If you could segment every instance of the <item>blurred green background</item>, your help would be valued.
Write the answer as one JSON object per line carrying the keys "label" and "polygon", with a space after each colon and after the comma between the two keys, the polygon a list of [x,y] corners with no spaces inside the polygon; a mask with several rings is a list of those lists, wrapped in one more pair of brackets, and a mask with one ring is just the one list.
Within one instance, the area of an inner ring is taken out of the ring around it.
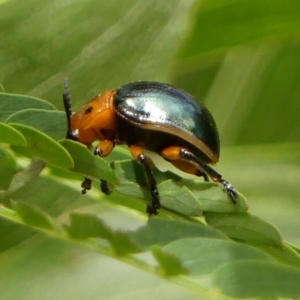
{"label": "blurred green background", "polygon": [[281,231],[285,240],[299,247],[300,243],[299,226],[300,198],[300,2],[296,0],[224,0],[220,1],[198,0],[165,1],[143,0],[102,1],[88,0],[82,1],[32,0],[22,1],[12,0],[0,1],[0,81],[7,92],[31,95],[51,101],[58,109],[62,109],[61,97],[64,77],[69,79],[74,108],[78,109],[88,100],[100,92],[135,80],[156,80],[170,83],[193,94],[207,106],[215,118],[219,128],[221,139],[221,159],[217,169],[249,200],[250,212],[274,223]]}

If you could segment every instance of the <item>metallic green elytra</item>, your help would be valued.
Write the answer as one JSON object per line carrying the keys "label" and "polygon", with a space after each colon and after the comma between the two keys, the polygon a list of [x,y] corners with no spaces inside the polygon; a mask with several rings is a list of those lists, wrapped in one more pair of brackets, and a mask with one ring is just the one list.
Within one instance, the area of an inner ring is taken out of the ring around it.
{"label": "metallic green elytra", "polygon": [[219,136],[216,124],[212,116],[206,107],[192,96],[183,91],[164,83],[139,81],[127,84],[118,89],[115,97],[114,104],[116,112],[119,116],[140,127],[158,132],[164,132],[178,137],[184,140],[194,148],[195,147],[207,156],[207,161],[215,163],[219,158],[220,149]]}

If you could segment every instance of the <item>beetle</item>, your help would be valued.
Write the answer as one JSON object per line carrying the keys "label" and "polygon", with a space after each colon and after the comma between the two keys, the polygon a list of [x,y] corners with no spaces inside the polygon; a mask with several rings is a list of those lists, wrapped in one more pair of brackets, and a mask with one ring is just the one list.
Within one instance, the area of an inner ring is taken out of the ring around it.
{"label": "beetle", "polygon": [[[205,106],[188,93],[164,83],[148,81],[136,81],[117,88],[106,91],[98,95],[86,104],[76,113],[72,115],[70,94],[66,83],[65,91],[63,98],[68,125],[67,138],[84,144],[91,149],[93,141],[100,140],[93,153],[102,157],[109,155],[116,145],[127,144],[134,159],[144,166],[146,176],[152,200],[151,205],[147,205],[147,214],[156,215],[161,207],[157,185],[151,169],[155,166],[149,155],[145,154],[145,149],[157,153],[183,172],[203,177],[205,181],[209,181],[209,177],[223,187],[230,197],[232,202],[236,204],[237,190],[208,164],[219,162],[220,146],[219,136],[216,124],[211,114]],[[91,180],[86,177],[82,184],[83,194],[91,188]],[[101,179],[101,189],[106,195],[110,193],[107,183]]]}

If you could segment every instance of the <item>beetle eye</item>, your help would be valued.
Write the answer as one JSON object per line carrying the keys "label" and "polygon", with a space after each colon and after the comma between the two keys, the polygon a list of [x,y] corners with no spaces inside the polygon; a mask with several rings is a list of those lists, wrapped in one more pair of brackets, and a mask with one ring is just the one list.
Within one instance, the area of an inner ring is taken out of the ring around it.
{"label": "beetle eye", "polygon": [[93,107],[91,106],[88,107],[88,109],[87,107],[84,113],[84,114],[88,114],[92,112],[93,111]]}
{"label": "beetle eye", "polygon": [[101,128],[103,129],[100,129],[100,133],[103,135],[105,135],[110,131],[106,129]]}

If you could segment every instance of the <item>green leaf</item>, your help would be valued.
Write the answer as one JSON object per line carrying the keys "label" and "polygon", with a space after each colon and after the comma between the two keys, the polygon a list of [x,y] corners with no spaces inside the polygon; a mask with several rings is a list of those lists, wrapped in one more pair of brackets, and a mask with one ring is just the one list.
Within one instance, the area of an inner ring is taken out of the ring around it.
{"label": "green leaf", "polygon": [[225,233],[229,237],[233,239],[267,245],[278,247],[282,247],[282,238],[275,226],[270,223],[248,213],[234,213],[230,214],[210,213],[206,213],[205,218],[208,225],[221,231]]}
{"label": "green leaf", "polygon": [[78,239],[83,239],[91,237],[96,237],[100,238],[109,239],[112,237],[112,230],[98,217],[96,215],[80,213],[72,213],[70,216],[70,224],[67,229],[71,237]]}
{"label": "green leaf", "polygon": [[164,252],[161,248],[157,246],[153,246],[151,250],[154,257],[155,257],[159,264],[165,276],[176,276],[182,274],[188,274],[188,273],[187,269],[183,266],[180,260],[175,256],[169,253]]}
{"label": "green leaf", "polygon": [[15,174],[11,181],[9,186],[7,190],[5,191],[0,191],[0,199],[7,197],[13,193],[19,190],[30,182],[38,176],[46,166],[45,162],[43,160],[34,158],[26,169]]}
{"label": "green leaf", "polygon": [[52,110],[56,108],[50,103],[44,100],[29,96],[4,93],[0,93],[0,105],[1,109],[0,114],[0,121],[4,121],[11,115],[17,112],[21,111],[25,109],[32,108],[50,110]]}
{"label": "green leaf", "polygon": [[26,146],[26,140],[25,138],[19,131],[8,125],[0,122],[0,142],[5,143],[7,143],[13,145],[22,146]]}
{"label": "green leaf", "polygon": [[226,239],[226,236],[219,231],[207,226],[202,223],[196,223],[185,221],[175,220],[163,219],[157,218],[149,218],[147,225],[142,227],[135,232],[131,234],[132,238],[138,245],[144,249],[149,249],[153,245],[161,245],[161,246],[181,238],[196,237],[208,237],[215,238]]}
{"label": "green leaf", "polygon": [[300,249],[294,246],[288,244],[286,245],[298,254],[300,255]]}
{"label": "green leaf", "polygon": [[[131,158],[120,161],[118,160],[112,163],[112,166],[115,170],[118,175],[120,181],[124,184],[131,182],[137,183],[138,185],[143,187],[147,187],[147,182],[144,167],[139,163]],[[180,178],[179,176],[172,173],[168,171],[166,172],[161,172],[157,169],[153,169],[152,171],[155,177],[158,184],[159,184],[166,180],[170,179],[179,180]]]}
{"label": "green leaf", "polygon": [[[143,199],[147,199],[150,201],[149,197],[149,193],[147,190],[146,185],[145,174],[141,172],[143,171],[141,167],[136,162],[129,161],[113,162],[112,166],[118,179],[120,184],[114,188],[119,192],[131,196]],[[140,174],[137,176],[135,175]]]}
{"label": "green leaf", "polygon": [[56,140],[60,139],[65,138],[67,129],[67,124],[66,117],[64,112],[51,110],[39,109],[24,109],[26,110],[19,111],[11,115],[6,119],[6,123],[19,123],[33,127],[41,131],[52,138]]}
{"label": "green leaf", "polygon": [[1,172],[0,189],[7,189],[12,178],[14,174],[15,174],[17,170],[17,166],[16,157],[14,157],[12,152],[7,149],[1,147],[1,144],[0,146],[0,168]]}
{"label": "green leaf", "polygon": [[0,143],[7,143],[12,145],[21,146],[26,146],[26,140],[25,138],[19,131],[8,125],[0,122]]}
{"label": "green leaf", "polygon": [[72,159],[66,150],[58,143],[43,133],[37,130],[32,127],[26,125],[16,124],[9,124],[14,128],[22,133],[25,138],[27,143],[27,147],[17,146],[12,146],[13,150],[23,155],[31,157],[39,157],[51,164],[53,164],[63,168],[70,168],[74,165]]}
{"label": "green leaf", "polygon": [[227,264],[219,267],[214,274],[214,285],[225,294],[231,297],[246,298],[259,297],[266,298],[270,297],[281,298],[299,298],[300,292],[300,270],[293,267],[268,262],[256,261],[241,261]]}
{"label": "green leaf", "polygon": [[248,210],[248,205],[246,199],[243,195],[238,192],[237,199],[237,204],[233,204],[233,203],[226,191],[222,190],[221,186],[217,184],[213,183],[209,183],[201,181],[194,180],[183,179],[177,183],[183,185],[189,188],[201,203],[201,207],[203,211],[220,212],[243,212]]}
{"label": "green leaf", "polygon": [[0,234],[1,238],[0,249],[0,255],[3,255],[8,249],[13,248],[23,242],[27,240],[33,236],[36,235],[36,231],[30,227],[21,226],[13,221],[20,218],[15,211],[9,210],[4,207],[0,204]]}
{"label": "green leaf", "polygon": [[5,90],[2,84],[0,82],[0,92],[3,93],[5,92]]}
{"label": "green leaf", "polygon": [[181,214],[189,216],[202,216],[201,203],[195,196],[188,188],[184,186],[180,186],[170,179],[161,183],[157,187],[160,194],[160,199],[162,206],[170,210],[181,213]]}
{"label": "green leaf", "polygon": [[116,233],[115,231],[110,241],[111,245],[117,255],[122,256],[132,253],[136,253],[140,252],[140,249],[126,232],[118,231]]}
{"label": "green leaf", "polygon": [[0,244],[0,253],[4,252],[10,248],[16,246],[35,235],[36,235],[36,231],[31,228],[27,226],[21,226],[20,223],[22,223],[21,217],[17,213],[15,210],[6,207],[0,204],[0,234],[2,241]]}
{"label": "green leaf", "polygon": [[290,246],[285,243],[281,247],[277,247],[260,244],[254,244],[254,246],[266,252],[275,258],[278,262],[300,268],[300,254],[296,251]]}
{"label": "green leaf", "polygon": [[90,178],[94,179],[98,181],[100,178],[107,181],[112,184],[117,184],[118,182],[115,174],[106,161],[100,157],[93,155],[88,149],[85,145],[69,140],[63,140],[59,142],[70,154],[74,162],[74,166],[73,171],[80,173]]}
{"label": "green leaf", "polygon": [[258,249],[251,246],[240,244],[232,241],[210,238],[184,238],[173,242],[163,247],[163,250],[177,257],[182,263],[185,268],[194,275],[201,275],[210,273],[219,266],[228,262],[247,259],[250,260],[276,261],[271,256]]}
{"label": "green leaf", "polygon": [[95,215],[90,214],[86,214],[72,213],[70,217],[71,221],[68,231],[73,238],[82,239],[93,237],[101,238],[105,239],[110,242],[111,245],[117,255],[125,255],[129,253],[133,253],[140,252],[140,248],[136,244],[126,232],[114,231],[105,224],[100,218]]}
{"label": "green leaf", "polygon": [[49,230],[50,229],[54,229],[55,227],[53,221],[47,214],[40,210],[25,203],[17,202],[13,204],[13,206],[16,211],[22,219],[24,223],[32,227],[35,227]]}
{"label": "green leaf", "polygon": [[7,143],[12,145],[21,146],[26,146],[26,140],[25,138],[19,131],[12,127],[4,123],[1,123],[0,121],[0,143]]}
{"label": "green leaf", "polygon": [[[15,189],[12,189],[0,196],[4,198],[5,203],[9,205],[11,199],[16,202],[21,201],[39,209],[53,217],[58,217],[63,216],[64,212],[67,215],[74,209],[88,206],[97,203],[100,205],[102,204],[100,192],[96,190],[86,195],[82,195],[79,188],[81,182],[77,179],[74,183],[68,176],[68,173],[73,173],[67,170],[64,178],[54,176],[48,169],[41,173],[43,174],[38,174],[38,168],[36,176],[28,174],[26,178],[26,174],[20,176],[24,176],[24,182],[21,177],[19,181],[15,180]],[[40,160],[45,166],[45,161]]]}

